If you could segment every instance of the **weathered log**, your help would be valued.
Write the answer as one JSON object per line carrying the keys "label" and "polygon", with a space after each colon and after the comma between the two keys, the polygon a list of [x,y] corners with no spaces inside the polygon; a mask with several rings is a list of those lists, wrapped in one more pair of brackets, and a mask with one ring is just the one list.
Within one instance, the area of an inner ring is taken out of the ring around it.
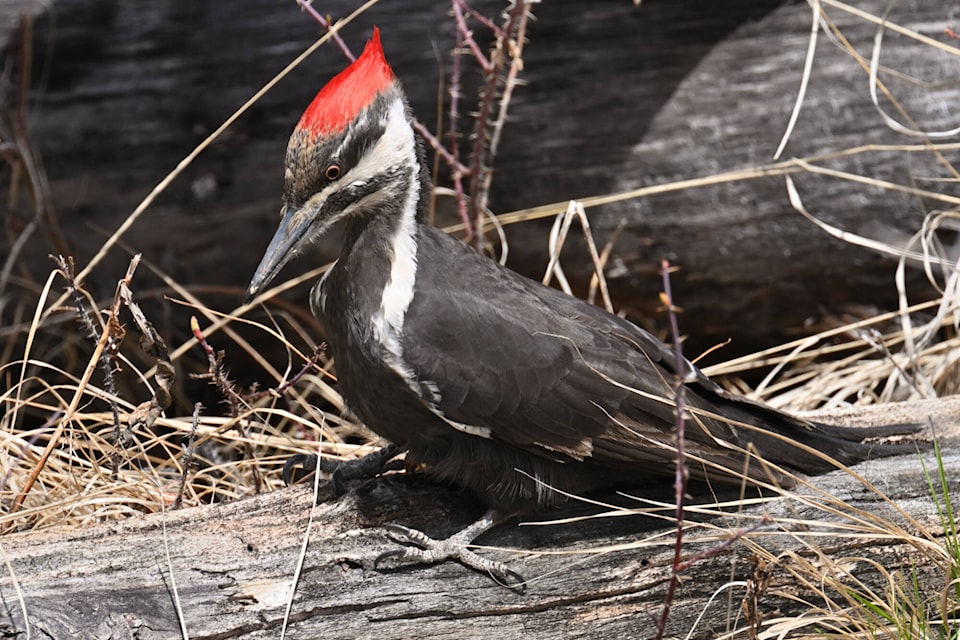
{"label": "weathered log", "polygon": [[[636,200],[614,208],[628,220],[620,252],[626,278],[633,281],[662,254],[681,267],[673,290],[687,311],[684,322],[692,334],[722,335],[725,331],[747,342],[734,326],[768,343],[823,311],[834,312],[856,302],[883,308],[895,308],[895,288],[891,286],[895,261],[831,237],[791,208],[783,177],[732,182]],[[703,57],[654,116],[618,171],[614,191],[714,174],[771,163],[798,96],[812,17],[809,4],[792,3],[741,27]],[[875,149],[813,163],[818,167],[900,185],[917,184],[939,193],[953,193],[950,183],[934,184],[944,168],[936,153],[882,149],[882,145],[922,145],[923,139],[892,131],[871,101],[866,63],[870,60],[879,24],[829,6],[825,11],[858,59],[830,34],[820,32],[802,109],[781,159],[805,158],[873,145]],[[845,231],[898,246],[921,226],[925,213],[951,207],[946,203],[826,175],[801,174],[793,177],[805,207],[820,219]],[[887,30],[879,54],[879,107],[898,121],[924,131],[950,130],[957,126],[954,98],[940,88],[941,79],[955,76],[956,57]],[[898,3],[886,18],[945,43],[943,7],[920,0]],[[883,1],[857,1],[855,9],[874,16],[885,15]],[[960,156],[951,150],[945,160],[955,165]],[[926,290],[913,279],[914,292],[920,296]]]}
{"label": "weathered log", "polygon": [[[420,479],[394,476],[362,483],[339,501],[327,501],[315,508],[308,550],[293,601],[289,638],[461,638],[491,635],[504,639],[646,637],[653,635],[671,566],[673,539],[670,526],[649,516],[614,517],[547,526],[501,526],[482,539],[482,544],[520,549],[517,553],[483,551],[512,563],[531,580],[523,594],[496,585],[488,578],[449,563],[427,568],[373,569],[373,558],[391,546],[379,526],[397,520],[441,535],[475,517],[481,508],[468,497]],[[7,569],[0,583],[4,606],[1,629],[6,637],[21,637],[26,629],[21,602],[35,638],[180,638],[177,609],[191,638],[277,638],[313,498],[303,486],[221,505],[195,508],[79,530],[51,530],[7,535],[1,541]],[[881,576],[868,558],[893,571],[905,563],[908,550],[924,589],[944,579],[933,562],[916,560],[917,549],[877,534],[844,537],[841,525],[851,517],[886,519],[919,535],[893,505],[936,534],[940,523],[928,485],[916,455],[867,462],[855,468],[879,493],[842,471],[818,477],[789,497],[729,511],[730,516],[692,516],[704,526],[688,525],[684,557],[718,547],[732,532],[749,525],[763,512],[771,521],[684,572],[668,623],[668,635],[685,636],[701,613],[698,635],[748,623],[736,616],[745,590],[734,588],[732,610],[723,598],[708,604],[708,598],[729,581],[756,578],[750,558],[765,556],[769,581],[758,587],[752,618],[765,624],[806,611],[796,596],[823,607],[824,601],[796,578],[805,561],[819,563],[820,576],[853,585],[854,578],[883,592]],[[955,445],[960,428],[960,402],[956,398],[863,409],[844,415],[847,423],[934,421],[944,442],[953,442],[943,458],[949,491],[956,495],[960,480],[960,456]],[[671,515],[670,481],[632,493],[666,503],[662,513]],[[832,499],[833,513],[813,506]],[[930,453],[925,454],[928,469],[936,469]],[[798,517],[820,525],[798,525]],[[828,594],[844,605],[841,593]]]}
{"label": "weathered log", "polygon": [[[705,175],[769,161],[785,126],[799,86],[810,23],[809,5],[768,0],[708,3],[693,0],[635,5],[622,0],[538,4],[525,56],[524,85],[517,92],[497,164],[492,203],[496,212]],[[33,51],[36,109],[29,114],[31,136],[44,159],[64,235],[81,266],[148,192],[187,152],[318,35],[318,27],[298,10],[271,0],[245,1],[242,12],[232,5],[162,1],[143,6],[97,0],[57,0],[55,29],[38,15]],[[733,335],[735,351],[773,343],[826,306],[830,311],[847,304],[892,305],[891,261],[831,239],[790,210],[781,179],[746,181],[612,205],[591,213],[601,242],[624,218],[628,225],[616,245],[608,274],[618,305],[653,312],[660,284],[655,272],[663,256],[682,268],[674,285],[692,350]],[[184,284],[220,286],[225,296],[204,298],[209,305],[235,305],[276,223],[285,142],[293,123],[316,89],[344,63],[332,46],[313,56],[261,100],[183,173],[123,239]],[[786,154],[803,157],[865,143],[914,141],[887,130],[870,104],[863,69],[822,36],[806,105]],[[425,1],[380,4],[344,32],[356,49],[376,21],[390,56],[420,118],[430,123],[435,112],[438,67],[447,67],[453,32],[446,2]],[[929,203],[844,181],[800,182],[809,207],[844,228],[869,233],[914,231]],[[924,129],[953,127],[951,105],[956,103],[955,58],[909,39],[887,34],[882,64],[939,83],[930,91],[881,75]],[[928,154],[878,154],[855,156],[847,166],[864,175],[905,181],[909,175],[941,175]],[[512,265],[532,275],[546,264],[544,225],[528,224],[511,228]],[[889,18],[945,42],[943,5],[935,0],[900,1]],[[828,6],[830,14],[861,53],[867,53],[876,26]],[[48,271],[50,247],[38,232],[22,251],[21,263],[40,282]],[[87,282],[95,292],[109,292],[127,262],[126,251],[115,250]],[[589,269],[579,242],[568,242],[568,274],[581,285]],[[187,321],[172,307],[170,335],[187,336]],[[327,2],[322,12],[344,16],[355,3]],[[496,15],[503,2],[488,0],[473,3],[483,14]],[[317,252],[328,259],[337,252],[335,233]],[[878,15],[885,3],[869,0],[857,6]],[[0,8],[6,17],[21,8],[12,2]],[[7,25],[5,52],[15,52]],[[9,215],[29,217],[29,210],[17,209]]]}

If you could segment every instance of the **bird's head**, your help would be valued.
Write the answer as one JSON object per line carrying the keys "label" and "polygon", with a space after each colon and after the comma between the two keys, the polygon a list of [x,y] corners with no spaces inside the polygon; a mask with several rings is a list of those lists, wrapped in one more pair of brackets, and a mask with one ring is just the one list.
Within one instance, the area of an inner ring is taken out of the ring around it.
{"label": "bird's head", "polygon": [[405,195],[418,188],[420,168],[417,144],[411,125],[408,106],[399,84],[384,56],[377,28],[360,56],[322,88],[301,117],[288,143],[285,165],[283,202],[280,225],[270,243],[248,288],[246,299],[251,299],[271,281],[290,258],[340,219],[373,214],[387,204],[402,201]]}

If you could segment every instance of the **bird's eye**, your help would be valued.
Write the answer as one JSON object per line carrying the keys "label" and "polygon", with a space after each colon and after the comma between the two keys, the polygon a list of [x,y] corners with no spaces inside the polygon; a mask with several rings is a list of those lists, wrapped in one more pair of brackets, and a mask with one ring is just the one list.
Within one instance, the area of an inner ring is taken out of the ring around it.
{"label": "bird's eye", "polygon": [[337,163],[331,163],[325,168],[324,174],[327,180],[334,181],[340,178],[342,174],[342,170],[341,166]]}

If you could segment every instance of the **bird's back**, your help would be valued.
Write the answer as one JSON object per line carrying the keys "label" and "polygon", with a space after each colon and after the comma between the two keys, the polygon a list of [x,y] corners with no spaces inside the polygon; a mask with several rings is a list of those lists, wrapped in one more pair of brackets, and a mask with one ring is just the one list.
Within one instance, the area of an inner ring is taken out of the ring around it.
{"label": "bird's back", "polygon": [[[672,474],[676,458],[674,405],[679,367],[669,347],[628,321],[508,270],[436,228],[420,224],[417,236],[417,280],[400,337],[401,365],[410,375],[403,384],[394,375],[392,391],[374,388],[371,370],[342,379],[343,393],[352,407],[362,406],[361,418],[375,431],[406,446],[442,476],[492,497],[491,482],[513,496],[524,491],[521,480],[498,482],[498,478],[524,472],[573,490],[600,484]],[[734,482],[743,473],[744,450],[751,446],[769,463],[818,474],[834,466],[816,451],[847,465],[870,456],[872,446],[860,442],[864,432],[833,427],[830,433],[809,422],[725,392],[684,359],[681,365],[689,414],[686,431],[693,475]],[[786,481],[786,475],[753,462],[746,469],[752,479]],[[333,338],[334,354],[341,366],[358,357],[356,353],[338,353],[337,345],[357,341]],[[330,320],[345,330],[343,320]]]}

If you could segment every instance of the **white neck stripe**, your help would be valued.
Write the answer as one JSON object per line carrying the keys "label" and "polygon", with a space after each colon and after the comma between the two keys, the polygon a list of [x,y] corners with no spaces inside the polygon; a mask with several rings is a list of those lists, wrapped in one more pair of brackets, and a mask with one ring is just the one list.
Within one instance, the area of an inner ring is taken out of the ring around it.
{"label": "white neck stripe", "polygon": [[[391,106],[384,119],[385,129],[375,148],[366,155],[373,161],[404,158],[409,167],[409,186],[402,205],[401,217],[391,240],[392,257],[390,275],[383,292],[380,308],[372,319],[374,335],[389,355],[388,362],[407,381],[412,383],[413,375],[403,363],[401,339],[405,316],[413,297],[417,268],[417,258],[416,217],[420,194],[419,167],[417,162],[410,162],[416,155],[414,134],[407,120],[403,103],[398,98]],[[385,161],[382,166],[389,166]]]}

